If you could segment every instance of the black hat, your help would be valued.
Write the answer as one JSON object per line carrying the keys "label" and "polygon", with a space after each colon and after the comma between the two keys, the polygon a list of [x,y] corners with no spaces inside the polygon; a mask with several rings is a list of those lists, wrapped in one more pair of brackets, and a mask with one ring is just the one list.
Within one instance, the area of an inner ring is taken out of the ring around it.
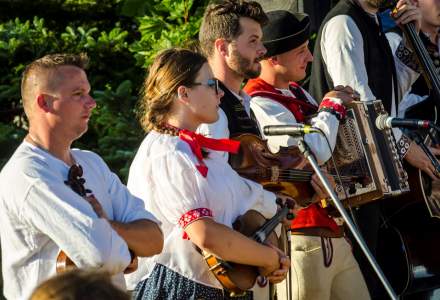
{"label": "black hat", "polygon": [[296,48],[308,40],[310,36],[310,18],[305,14],[296,13],[294,14],[285,10],[275,10],[267,13],[269,20],[268,24],[263,27],[263,41],[264,45],[267,49],[266,57],[269,57],[283,53]]}

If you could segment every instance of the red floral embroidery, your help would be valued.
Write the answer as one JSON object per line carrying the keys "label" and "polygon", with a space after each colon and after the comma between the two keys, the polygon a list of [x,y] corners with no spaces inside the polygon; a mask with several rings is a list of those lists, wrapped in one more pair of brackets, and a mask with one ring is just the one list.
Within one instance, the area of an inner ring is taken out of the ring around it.
{"label": "red floral embroidery", "polygon": [[[206,208],[198,208],[190,211],[189,211],[183,215],[181,217],[178,222],[179,226],[183,228],[183,229],[188,225],[194,221],[203,217],[213,217],[212,212],[210,209]],[[183,237],[183,239],[189,239],[189,238],[186,233],[187,232],[184,232]]]}
{"label": "red floral embroidery", "polygon": [[341,121],[345,119],[346,114],[346,110],[345,106],[336,102],[330,98],[324,98],[319,107],[319,111],[327,111],[332,113]]}

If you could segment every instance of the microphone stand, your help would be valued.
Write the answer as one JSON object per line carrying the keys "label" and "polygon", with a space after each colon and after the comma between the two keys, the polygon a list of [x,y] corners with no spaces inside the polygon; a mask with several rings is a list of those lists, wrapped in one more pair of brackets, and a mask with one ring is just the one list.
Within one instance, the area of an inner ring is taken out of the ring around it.
{"label": "microphone stand", "polygon": [[303,155],[307,158],[316,173],[333,201],[334,204],[343,218],[352,234],[355,238],[362,250],[364,254],[367,258],[384,286],[391,299],[395,300],[399,299],[388,281],[379,266],[375,259],[369,250],[362,236],[360,235],[341,202],[326,178],[321,171],[317,162],[314,156],[311,152],[309,147],[302,136],[298,138],[298,145],[299,149]]}

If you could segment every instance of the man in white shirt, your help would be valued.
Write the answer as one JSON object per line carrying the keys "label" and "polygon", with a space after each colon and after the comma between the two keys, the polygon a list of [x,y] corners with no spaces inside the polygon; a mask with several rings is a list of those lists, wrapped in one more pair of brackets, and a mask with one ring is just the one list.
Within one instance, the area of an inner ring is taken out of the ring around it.
{"label": "man in white shirt", "polygon": [[2,249],[2,266],[5,296],[9,299],[27,299],[38,284],[55,274],[57,258],[61,251],[79,268],[101,268],[110,272],[117,283],[124,287],[123,273],[135,270],[138,256],[151,256],[161,252],[163,241],[162,233],[153,215],[145,211],[141,200],[131,195],[115,174],[111,172],[102,159],[94,153],[71,148],[71,144],[87,130],[89,119],[96,103],[89,94],[90,86],[84,69],[88,58],[84,55],[52,54],[34,61],[24,70],[21,91],[25,112],[29,120],[29,133],[0,173],[0,233]]}
{"label": "man in white shirt", "polygon": [[[324,20],[319,31],[314,51],[314,59],[310,84],[310,92],[317,100],[335,85],[349,85],[359,92],[361,101],[380,99],[391,116],[397,116],[398,102],[418,76],[415,60],[411,51],[406,48],[405,44],[400,44],[396,52],[392,52],[381,28],[376,13],[390,1],[383,0],[341,0],[329,13]],[[372,253],[376,254],[380,221],[380,213],[379,206],[373,202],[365,205],[355,212],[360,229]],[[435,168],[417,144],[413,143],[396,128],[394,132],[397,142],[399,153],[410,164],[424,171],[435,179]],[[415,22],[416,28],[420,28],[420,11],[414,6],[410,0],[399,0],[396,5],[397,11],[395,18],[397,24],[405,24],[409,22]],[[377,277],[359,250],[359,261],[367,282],[375,282]]]}

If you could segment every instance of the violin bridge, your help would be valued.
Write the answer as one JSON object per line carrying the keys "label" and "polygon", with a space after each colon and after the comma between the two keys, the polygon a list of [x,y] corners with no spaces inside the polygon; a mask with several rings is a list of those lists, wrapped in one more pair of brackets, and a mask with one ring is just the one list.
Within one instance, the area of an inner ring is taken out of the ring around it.
{"label": "violin bridge", "polygon": [[279,166],[272,166],[271,169],[271,181],[274,182],[278,182],[279,176]]}

